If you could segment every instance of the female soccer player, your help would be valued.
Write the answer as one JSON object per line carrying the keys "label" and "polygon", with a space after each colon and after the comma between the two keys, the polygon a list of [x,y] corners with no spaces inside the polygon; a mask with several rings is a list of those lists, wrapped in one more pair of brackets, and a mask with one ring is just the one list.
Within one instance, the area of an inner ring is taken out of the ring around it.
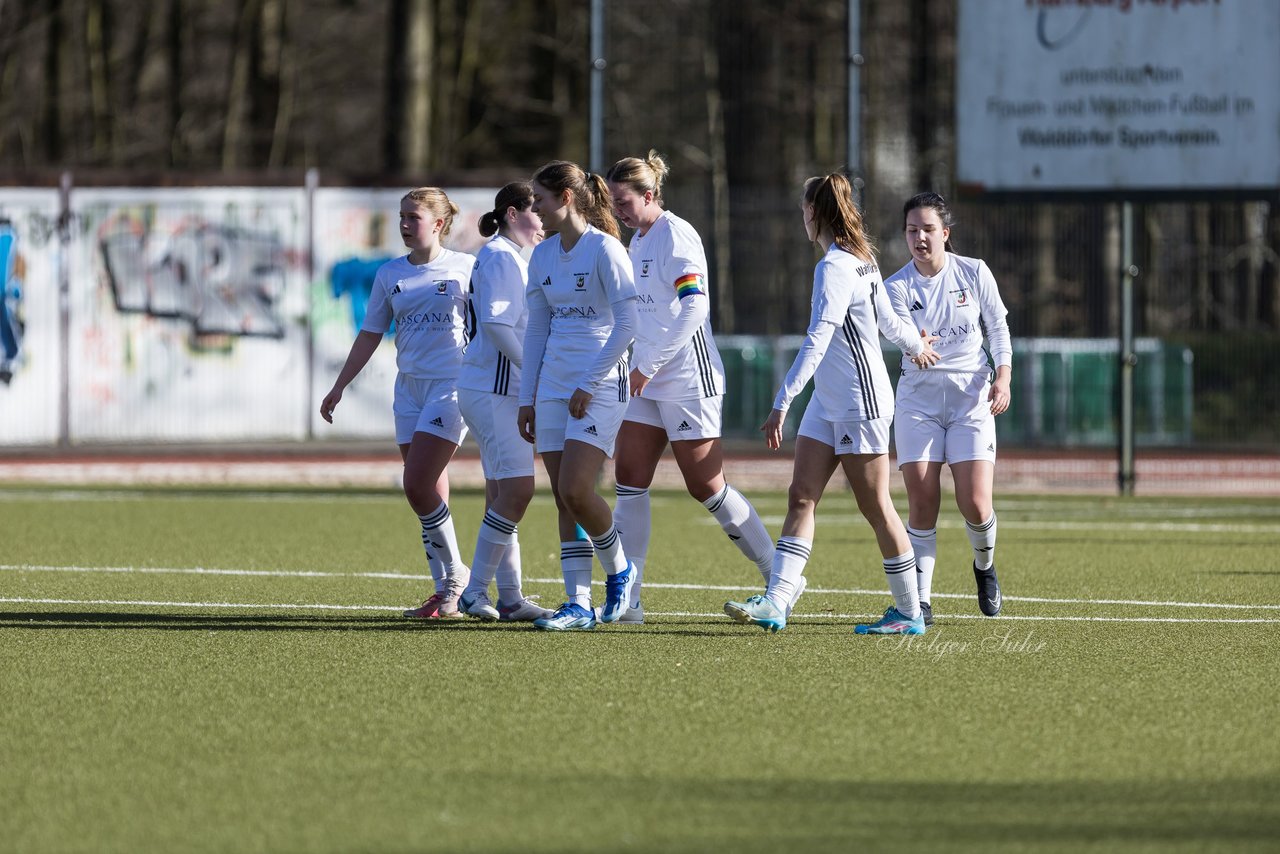
{"label": "female soccer player", "polygon": [[[471,320],[474,332],[465,352],[458,381],[459,407],[465,422],[479,444],[486,481],[486,512],[478,533],[469,584],[458,601],[461,612],[482,620],[530,621],[553,613],[526,600],[521,589],[521,564],[517,528],[534,494],[533,450],[517,431],[517,403],[527,311],[525,303],[527,264],[519,251],[537,244],[542,238],[541,220],[532,211],[533,193],[529,183],[517,182],[504,186],[495,197],[494,208],[481,217],[478,230],[490,240],[478,251],[471,279]],[[488,588],[497,573],[498,600],[496,609],[488,596]]]}
{"label": "female soccer player", "polygon": [[320,414],[329,423],[344,391],[368,362],[394,320],[398,372],[395,384],[393,409],[397,442],[404,460],[403,491],[421,524],[422,539],[429,561],[436,556],[443,564],[443,577],[436,579],[436,590],[419,607],[405,612],[405,617],[448,618],[461,616],[456,603],[468,580],[469,570],[461,559],[447,500],[446,467],[467,432],[457,405],[456,381],[463,353],[469,283],[474,261],[471,255],[445,249],[440,241],[448,234],[458,209],[439,188],[423,187],[408,192],[401,201],[399,218],[401,235],[410,252],[379,267],[362,327],[334,384],[321,403]]}
{"label": "female soccer player", "polygon": [[[606,599],[599,618],[601,622],[616,622],[626,610],[635,573],[625,555],[607,503],[594,490],[605,459],[611,456],[628,398],[628,352],[636,322],[636,296],[629,259],[620,241],[605,180],[565,161],[554,161],[539,169],[533,178],[534,208],[547,232],[557,232],[535,248],[529,263],[528,310],[518,416],[521,434],[541,452],[560,514],[562,566],[568,600],[551,617],[535,620],[534,625],[547,630],[585,630],[594,628],[597,620],[591,605],[591,548],[606,570]],[[575,522],[591,537],[591,545],[575,539]]]}
{"label": "female soccer player", "polygon": [[916,593],[914,559],[907,535],[889,496],[888,442],[893,410],[893,393],[880,348],[877,329],[923,367],[939,358],[930,346],[934,338],[922,338],[893,313],[884,294],[872,246],[865,233],[847,178],[838,173],[805,181],[802,209],[807,236],[826,251],[815,271],[810,323],[803,343],[762,429],[770,449],[780,448],[786,410],[812,376],[815,390],[798,430],[787,512],[766,594],[725,604],[725,612],[739,622],[756,624],[774,633],[786,627],[786,610],[812,550],[816,507],[837,465],[842,467],[860,510],[875,532],[894,603],[877,624],[856,627],[856,632],[921,634],[925,631]]}
{"label": "female soccer player", "polygon": [[[885,282],[891,302],[898,317],[938,337],[939,365],[925,373],[904,361],[904,374],[897,388],[896,450],[909,501],[908,533],[917,559],[918,595],[928,624],[932,624],[931,583],[937,555],[936,524],[940,506],[940,478],[943,462],[949,464],[955,487],[955,495],[974,553],[973,567],[980,610],[987,616],[997,616],[1003,604],[994,563],[997,526],[992,500],[996,443],[994,417],[1006,411],[1010,405],[1011,346],[1005,308],[993,276],[983,261],[952,254],[949,237],[954,218],[944,198],[936,193],[920,193],[904,205],[904,230],[912,260]],[[993,379],[983,348],[984,331],[995,369]]]}
{"label": "female soccer player", "polygon": [[773,562],[774,544],[753,506],[724,480],[720,437],[724,368],[712,336],[706,260],[701,239],[690,224],[662,207],[662,185],[669,168],[658,153],[651,150],[645,159],[630,157],[616,162],[606,175],[615,210],[624,225],[637,230],[628,245],[637,293],[638,321],[629,382],[631,398],[617,440],[615,523],[636,573],[629,606],[621,622],[643,623],[641,588],[651,526],[649,487],[668,441],[690,494],[711,512],[728,536],[768,581]]}

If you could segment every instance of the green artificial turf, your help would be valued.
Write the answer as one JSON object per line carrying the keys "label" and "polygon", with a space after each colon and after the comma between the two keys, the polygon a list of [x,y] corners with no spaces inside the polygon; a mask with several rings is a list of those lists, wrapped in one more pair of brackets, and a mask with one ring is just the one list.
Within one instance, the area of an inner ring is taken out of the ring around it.
{"label": "green artificial turf", "polygon": [[[851,626],[889,604],[873,538],[847,495],[833,489],[822,504],[807,591],[790,625],[777,636],[734,624],[719,612],[724,601],[756,592],[759,576],[687,495],[657,494],[644,601],[648,623],[560,635],[480,622],[410,623],[397,613],[429,593],[415,519],[399,495],[387,493],[0,490],[4,538],[0,591],[0,851],[424,851],[1273,850],[1280,835],[1280,655],[1280,508],[1267,501],[1013,497],[998,502],[1004,617],[978,618],[963,522],[949,506],[940,524],[935,627],[918,639],[855,637]],[[541,496],[520,527],[527,591],[552,608],[562,600],[552,508]],[[468,558],[481,512],[479,495],[458,492],[451,505]],[[783,494],[750,495],[775,535],[786,507]]]}

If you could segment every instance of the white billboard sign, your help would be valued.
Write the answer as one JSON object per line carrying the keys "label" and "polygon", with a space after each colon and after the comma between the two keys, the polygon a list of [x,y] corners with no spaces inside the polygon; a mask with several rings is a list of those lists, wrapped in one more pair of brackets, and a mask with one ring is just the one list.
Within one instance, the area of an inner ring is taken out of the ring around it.
{"label": "white billboard sign", "polygon": [[976,191],[1159,192],[1200,191],[1273,192],[1280,189],[1280,7],[1276,0],[959,0],[957,59],[957,178],[961,185]]}

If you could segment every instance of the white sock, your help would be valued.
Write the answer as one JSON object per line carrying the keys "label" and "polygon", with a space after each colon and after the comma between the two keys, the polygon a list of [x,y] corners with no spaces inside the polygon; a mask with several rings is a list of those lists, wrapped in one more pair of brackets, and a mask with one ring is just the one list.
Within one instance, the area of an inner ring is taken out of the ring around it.
{"label": "white sock", "polygon": [[916,574],[916,560],[912,551],[896,557],[884,558],[883,565],[897,610],[906,617],[914,620],[920,613]]}
{"label": "white sock", "polygon": [[591,586],[592,562],[594,554],[591,542],[584,540],[561,542],[561,563],[567,600],[588,609],[591,609]]}
{"label": "white sock", "polygon": [[423,531],[423,543],[430,574],[433,580],[435,592],[442,595],[445,591],[447,578],[443,562],[433,552],[428,543],[427,535]]}
{"label": "white sock", "polygon": [[620,485],[616,486],[616,501],[613,513],[614,524],[621,540],[624,552],[633,565],[635,575],[629,607],[639,607],[641,599],[641,588],[651,530],[651,516],[649,489]]}
{"label": "white sock", "polygon": [[728,537],[749,560],[755,563],[767,583],[772,573],[775,546],[756,510],[737,490],[726,484],[723,490],[702,503],[712,514]]}
{"label": "white sock", "polygon": [[791,536],[782,536],[777,542],[772,570],[766,596],[778,609],[784,613],[794,597],[798,582],[810,557],[813,541]]}
{"label": "white sock", "polygon": [[607,531],[599,537],[592,537],[591,541],[600,562],[608,575],[614,575],[627,569],[627,559],[620,540],[616,527],[611,525]]}
{"label": "white sock", "polygon": [[916,530],[907,525],[906,530],[913,549],[916,565],[916,582],[918,590],[918,601],[928,605],[931,601],[931,587],[937,555],[937,543],[936,528],[925,530]]}
{"label": "white sock", "polygon": [[974,552],[975,566],[980,570],[990,569],[994,562],[994,552],[997,531],[996,516],[994,511],[989,519],[976,526],[972,525],[966,520],[966,530]]}
{"label": "white sock", "polygon": [[507,550],[516,539],[517,525],[488,509],[479,529],[471,571],[471,577],[465,592],[470,595],[486,592]]}
{"label": "white sock", "polygon": [[505,550],[496,570],[498,605],[513,606],[519,604],[524,598],[522,590],[522,570],[520,546],[519,541],[513,532],[512,542]]}
{"label": "white sock", "polygon": [[447,578],[468,571],[466,566],[462,561],[448,504],[443,502],[435,511],[418,517],[421,524],[424,545],[442,561]]}

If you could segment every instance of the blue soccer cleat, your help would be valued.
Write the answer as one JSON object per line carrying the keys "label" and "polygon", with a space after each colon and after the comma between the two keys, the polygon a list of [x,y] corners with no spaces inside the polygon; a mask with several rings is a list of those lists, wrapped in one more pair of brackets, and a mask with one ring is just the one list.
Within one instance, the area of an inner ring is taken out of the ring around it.
{"label": "blue soccer cleat", "polygon": [[628,609],[632,587],[634,583],[636,573],[632,564],[628,562],[627,568],[620,572],[606,577],[606,600],[604,606],[600,609],[599,620],[604,623],[612,623],[618,621]]}
{"label": "blue soccer cleat", "polygon": [[596,621],[592,610],[570,602],[565,602],[550,616],[535,619],[532,624],[539,629],[554,631],[577,631],[594,629]]}
{"label": "blue soccer cleat", "polygon": [[863,624],[855,625],[855,634],[898,634],[923,635],[926,631],[923,614],[918,615],[914,620],[908,618],[891,605],[885,612],[881,620],[873,624]]}
{"label": "blue soccer cleat", "polygon": [[754,595],[742,603],[730,601],[725,603],[724,612],[736,621],[743,624],[754,624],[769,632],[776,633],[785,628],[787,623],[787,616],[763,595]]}

